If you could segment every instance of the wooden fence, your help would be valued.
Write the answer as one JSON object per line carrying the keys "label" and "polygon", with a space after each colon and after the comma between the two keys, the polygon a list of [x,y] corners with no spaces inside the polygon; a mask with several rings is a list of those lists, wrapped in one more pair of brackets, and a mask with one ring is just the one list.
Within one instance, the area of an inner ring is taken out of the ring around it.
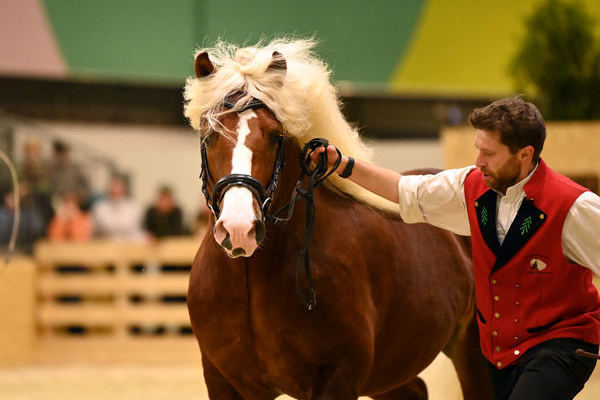
{"label": "wooden fence", "polygon": [[35,260],[37,267],[35,283],[36,302],[34,321],[37,333],[37,361],[46,362],[69,361],[77,362],[84,361],[131,361],[135,362],[158,361],[198,360],[199,354],[191,329],[186,304],[186,297],[190,268],[201,239],[197,237],[182,237],[162,240],[153,244],[143,244],[96,241],[85,243],[57,243],[41,242],[36,245]]}
{"label": "wooden fence", "polygon": [[189,320],[185,302],[190,267],[198,244],[198,239],[183,238],[163,240],[153,245],[107,242],[93,242],[81,244],[41,242],[36,248],[35,257],[38,265],[37,282],[37,301],[36,320],[40,335],[112,335],[126,338],[142,334],[163,333],[190,333]]}

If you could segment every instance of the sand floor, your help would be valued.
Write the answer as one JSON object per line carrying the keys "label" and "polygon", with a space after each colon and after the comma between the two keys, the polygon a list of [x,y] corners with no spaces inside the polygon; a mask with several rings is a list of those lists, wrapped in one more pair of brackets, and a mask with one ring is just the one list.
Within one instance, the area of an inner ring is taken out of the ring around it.
{"label": "sand floor", "polygon": [[[177,399],[204,400],[208,398],[200,366],[192,365],[177,366],[165,365],[80,365],[56,366],[49,365],[45,366],[0,368],[0,399],[5,400],[143,400],[170,400]],[[431,400],[457,400],[461,398],[455,374],[448,360],[439,356],[435,363],[425,371],[423,376],[428,385]],[[600,367],[598,367],[584,390],[576,399],[581,400],[596,400],[600,398]],[[282,395],[279,400],[291,398]]]}

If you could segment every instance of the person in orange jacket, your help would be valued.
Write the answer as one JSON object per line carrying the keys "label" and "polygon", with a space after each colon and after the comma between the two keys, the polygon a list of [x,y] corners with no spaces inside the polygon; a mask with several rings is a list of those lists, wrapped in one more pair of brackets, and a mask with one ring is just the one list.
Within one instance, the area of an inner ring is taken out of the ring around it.
{"label": "person in orange jacket", "polygon": [[93,221],[89,213],[83,211],[80,207],[78,195],[74,192],[64,192],[61,197],[59,205],[55,215],[49,224],[48,233],[49,240],[54,241],[74,241],[81,242],[90,240],[93,232]]}

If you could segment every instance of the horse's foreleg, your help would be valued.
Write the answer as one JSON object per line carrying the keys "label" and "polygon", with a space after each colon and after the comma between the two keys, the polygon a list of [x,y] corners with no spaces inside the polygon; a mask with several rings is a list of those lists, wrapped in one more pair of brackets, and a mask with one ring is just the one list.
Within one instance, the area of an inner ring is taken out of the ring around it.
{"label": "horse's foreleg", "polygon": [[488,369],[483,356],[480,351],[478,327],[474,316],[467,323],[457,327],[457,329],[451,341],[443,351],[452,361],[456,370],[460,383],[464,400],[480,400],[493,399],[493,395],[491,383],[488,373]]}
{"label": "horse's foreleg", "polygon": [[206,384],[208,390],[209,398],[212,400],[243,400],[243,397],[240,396],[235,389],[207,358],[203,354],[202,359],[203,371]]}
{"label": "horse's foreleg", "polygon": [[219,371],[208,358],[202,355],[202,361],[205,381],[208,391],[209,398],[212,400],[274,400],[278,395],[271,389],[259,382],[252,380],[240,380],[237,384],[241,385],[239,390],[224,376]]}
{"label": "horse's foreleg", "polygon": [[375,400],[428,400],[428,395],[427,388],[425,382],[421,378],[417,377],[404,385],[391,391],[381,394],[370,396]]}
{"label": "horse's foreleg", "polygon": [[312,394],[306,397],[310,400],[357,400],[359,396],[359,390],[357,386],[357,376],[347,368],[339,367],[332,371],[328,371],[324,369],[319,372],[318,379],[313,387]]}

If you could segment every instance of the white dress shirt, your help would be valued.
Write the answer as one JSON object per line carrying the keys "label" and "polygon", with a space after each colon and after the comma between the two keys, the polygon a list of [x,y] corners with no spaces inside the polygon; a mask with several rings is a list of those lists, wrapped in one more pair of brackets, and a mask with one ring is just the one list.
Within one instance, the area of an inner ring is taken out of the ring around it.
{"label": "white dress shirt", "polygon": [[[399,206],[401,216],[406,223],[424,222],[463,235],[470,235],[470,231],[464,191],[464,182],[467,175],[476,166],[471,166],[463,168],[447,170],[435,175],[406,175],[401,177],[398,184],[399,190]],[[588,190],[580,195],[573,204],[564,222],[562,234],[562,245],[563,253],[568,259],[592,270],[596,275],[600,275],[600,197]],[[498,193],[496,229],[501,244],[520,207],[525,195],[523,188],[535,171],[535,168],[527,177],[507,189],[506,196]]]}

